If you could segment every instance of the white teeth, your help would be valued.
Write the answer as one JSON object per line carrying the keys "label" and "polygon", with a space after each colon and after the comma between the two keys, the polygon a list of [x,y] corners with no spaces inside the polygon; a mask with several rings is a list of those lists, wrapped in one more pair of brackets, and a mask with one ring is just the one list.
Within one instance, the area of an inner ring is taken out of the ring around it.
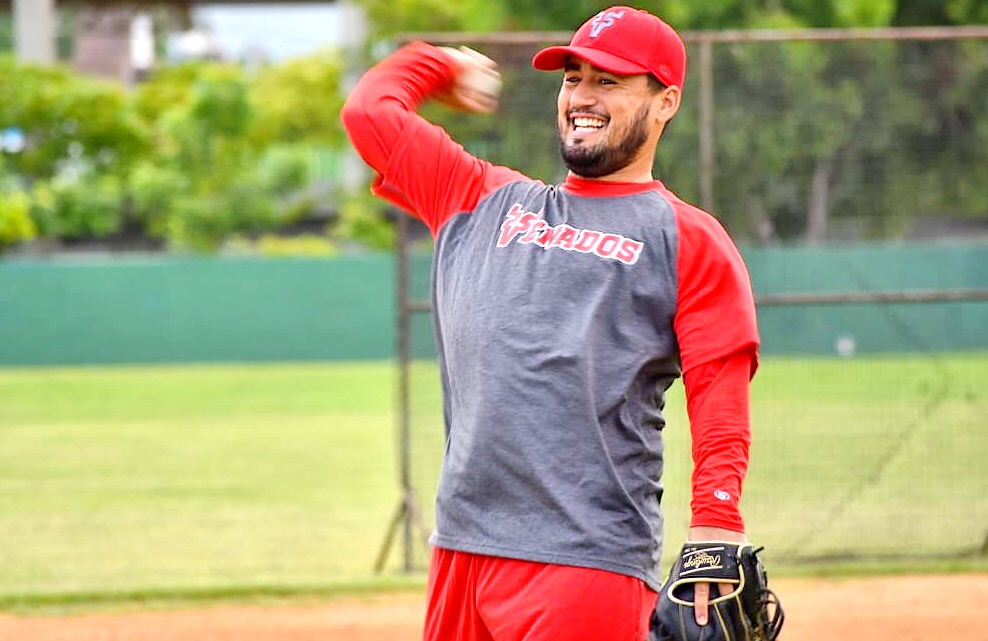
{"label": "white teeth", "polygon": [[593,129],[602,128],[605,124],[603,120],[590,117],[574,117],[573,122],[574,126],[578,128],[591,128]]}

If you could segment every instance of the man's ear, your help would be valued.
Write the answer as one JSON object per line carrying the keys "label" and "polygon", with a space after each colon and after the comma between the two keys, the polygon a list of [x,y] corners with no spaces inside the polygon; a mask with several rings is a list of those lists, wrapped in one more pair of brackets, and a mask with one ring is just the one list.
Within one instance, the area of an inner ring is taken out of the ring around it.
{"label": "man's ear", "polygon": [[677,113],[681,103],[682,95],[681,89],[676,86],[670,86],[663,89],[654,96],[653,101],[653,116],[658,122],[665,123],[669,121]]}

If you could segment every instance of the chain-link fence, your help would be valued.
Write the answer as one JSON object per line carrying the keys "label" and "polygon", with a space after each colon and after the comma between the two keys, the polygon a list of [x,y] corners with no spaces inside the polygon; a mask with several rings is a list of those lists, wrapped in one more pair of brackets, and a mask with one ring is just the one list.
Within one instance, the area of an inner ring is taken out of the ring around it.
{"label": "chain-link fence", "polygon": [[[660,144],[654,173],[673,190],[719,217],[741,246],[753,274],[765,355],[753,388],[754,446],[744,505],[750,537],[766,544],[775,562],[850,561],[879,558],[985,558],[988,548],[988,396],[981,383],[988,374],[988,127],[988,28],[863,31],[734,32],[686,34],[690,63],[683,106]],[[531,70],[530,57],[543,46],[567,41],[569,33],[476,35],[418,34],[415,39],[474,47],[498,61],[506,84],[494,118],[458,115],[428,105],[425,112],[474,153],[551,183],[564,177],[554,125],[559,75]],[[403,226],[398,263],[402,386],[400,431],[411,518],[406,520],[406,568],[423,565],[421,538],[432,526],[432,503],[443,447],[442,415],[428,310],[428,243],[422,227],[413,221]],[[688,520],[689,444],[681,386],[675,385],[667,409],[666,533],[672,541],[684,536]]]}
{"label": "chain-link fence", "polygon": [[[741,243],[821,242],[979,234],[988,238],[988,91],[988,26],[959,29],[910,29],[871,31],[731,32],[686,34],[689,64],[683,104],[659,146],[654,173],[678,194],[717,215]],[[420,35],[433,42],[473,46],[498,61],[505,81],[499,112],[492,119],[452,114],[429,108],[426,115],[447,127],[468,149],[495,162],[512,166],[535,178],[556,182],[563,176],[554,126],[559,74],[533,71],[529,60],[540,47],[565,41],[567,34],[514,34],[478,36]]]}

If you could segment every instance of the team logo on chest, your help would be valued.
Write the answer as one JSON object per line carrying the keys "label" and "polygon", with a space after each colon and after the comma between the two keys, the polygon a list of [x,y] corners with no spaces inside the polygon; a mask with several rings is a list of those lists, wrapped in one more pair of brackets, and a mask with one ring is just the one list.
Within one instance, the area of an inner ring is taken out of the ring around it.
{"label": "team logo on chest", "polygon": [[578,229],[566,224],[551,226],[543,218],[543,212],[527,212],[520,203],[515,203],[507,213],[501,225],[496,247],[505,248],[515,242],[519,244],[533,244],[548,249],[554,249],[595,255],[601,258],[612,259],[628,265],[636,264],[644,247],[643,242],[617,234],[589,229]]}

